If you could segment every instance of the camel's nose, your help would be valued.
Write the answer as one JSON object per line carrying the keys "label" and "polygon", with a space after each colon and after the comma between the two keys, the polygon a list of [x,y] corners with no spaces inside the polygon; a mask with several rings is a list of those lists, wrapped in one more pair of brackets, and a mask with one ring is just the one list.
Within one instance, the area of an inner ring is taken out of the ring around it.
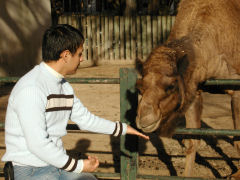
{"label": "camel's nose", "polygon": [[145,132],[151,132],[155,130],[156,130],[157,127],[155,127],[161,120],[160,118],[159,120],[159,115],[155,112],[153,106],[151,105],[145,104],[143,101],[139,106],[138,110],[138,114],[136,119],[136,123],[138,128],[143,130]]}

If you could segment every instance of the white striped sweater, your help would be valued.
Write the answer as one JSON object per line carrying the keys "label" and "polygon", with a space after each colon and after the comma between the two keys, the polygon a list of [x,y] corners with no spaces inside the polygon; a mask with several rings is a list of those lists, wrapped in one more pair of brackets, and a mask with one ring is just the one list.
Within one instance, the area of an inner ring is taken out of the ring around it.
{"label": "white striped sweater", "polygon": [[58,77],[51,72],[44,62],[42,62],[21,78],[14,87],[10,95],[7,110],[5,126],[5,136],[6,152],[2,158],[2,161],[11,161],[15,164],[25,166],[43,167],[44,166],[51,165],[69,171],[81,173],[83,166],[83,160],[73,159],[67,155],[62,143],[61,137],[67,134],[66,127],[69,119],[76,123],[81,130],[86,130],[99,133],[107,134],[111,134],[115,136],[126,134],[127,125],[123,123],[109,121],[94,115],[87,110],[76,96],[70,84],[62,78]]}

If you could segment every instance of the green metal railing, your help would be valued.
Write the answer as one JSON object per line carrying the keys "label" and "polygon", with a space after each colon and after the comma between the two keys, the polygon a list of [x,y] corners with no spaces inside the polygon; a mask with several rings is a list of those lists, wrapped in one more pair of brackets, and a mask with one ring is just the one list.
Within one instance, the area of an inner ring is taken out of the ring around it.
{"label": "green metal railing", "polygon": [[197,135],[214,136],[240,136],[240,130],[236,130],[222,129],[218,129],[202,128],[197,129],[189,128],[177,128],[175,134],[193,135]]}
{"label": "green metal railing", "polygon": [[[129,119],[134,119],[136,115],[134,111],[137,107],[138,94],[135,86],[137,78],[137,74],[134,69],[122,68],[120,71],[120,78],[66,78],[67,81],[71,83],[97,84],[120,84],[120,120],[125,123],[130,124]],[[136,178],[149,179],[157,179],[166,180],[170,179],[203,180],[203,178],[182,177],[170,176],[165,176],[143,175],[137,173],[138,165],[137,161],[138,157],[138,138],[135,136],[125,135],[127,136],[121,136],[120,143],[121,156],[120,158],[121,168],[120,173],[94,173],[98,178],[107,177],[119,177],[124,180],[136,180]],[[175,134],[198,135],[203,135],[226,136],[240,136],[240,130],[212,129],[202,129],[204,128],[197,129],[177,128]],[[239,86],[240,84],[240,80],[224,79],[219,79],[215,80],[209,80],[204,83],[204,85],[210,86],[214,85],[218,86],[222,85]],[[16,83],[19,78],[17,77],[0,77],[0,85],[6,83]],[[0,128],[4,128],[4,123],[0,123]],[[130,117],[125,116],[127,113]]]}
{"label": "green metal railing", "polygon": [[[74,83],[91,84],[120,84],[120,78],[66,78],[66,80],[70,83]],[[214,86],[230,85],[233,86],[240,86],[240,79],[212,79],[204,82],[203,85]],[[0,77],[0,83],[16,83],[19,79],[19,77]],[[120,68],[123,69],[129,69],[126,71],[130,71],[132,69],[128,68]],[[119,73],[121,74],[122,73],[127,73],[123,71]],[[133,73],[134,75],[136,74],[134,73]],[[134,81],[137,79],[133,80]]]}
{"label": "green metal railing", "polygon": [[240,79],[210,79],[212,80],[208,80],[203,84],[206,85],[210,85],[208,86],[212,85],[219,86],[224,85],[239,86],[240,84]]}
{"label": "green metal railing", "polygon": [[[91,84],[118,84],[120,83],[120,79],[118,78],[66,78],[66,80],[70,83],[74,83]],[[19,79],[19,77],[0,77],[0,83],[16,83]]]}

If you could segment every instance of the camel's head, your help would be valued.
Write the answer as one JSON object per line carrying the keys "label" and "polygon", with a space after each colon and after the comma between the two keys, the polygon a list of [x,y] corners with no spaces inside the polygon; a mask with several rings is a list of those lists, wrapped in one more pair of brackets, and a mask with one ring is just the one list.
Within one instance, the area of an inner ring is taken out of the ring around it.
{"label": "camel's head", "polygon": [[176,51],[172,49],[162,46],[160,46],[151,53],[147,60],[143,63],[142,70],[142,79],[137,81],[137,88],[139,89],[141,96],[138,106],[137,116],[136,121],[137,127],[145,132],[152,132],[158,130],[161,135],[167,136],[171,135],[174,128],[173,123],[174,121],[179,115],[180,110],[184,103],[184,84],[178,69],[177,58]]}

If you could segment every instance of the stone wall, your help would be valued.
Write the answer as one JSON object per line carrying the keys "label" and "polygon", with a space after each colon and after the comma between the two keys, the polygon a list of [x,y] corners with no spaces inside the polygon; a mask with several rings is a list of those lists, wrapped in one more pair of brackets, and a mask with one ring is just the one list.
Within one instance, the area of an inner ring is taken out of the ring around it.
{"label": "stone wall", "polygon": [[1,10],[0,13],[0,28],[1,26],[0,35],[0,76],[21,76],[29,70],[35,65],[41,61],[41,46],[42,36],[46,28],[51,25],[51,13],[50,0],[1,0],[0,3]]}

